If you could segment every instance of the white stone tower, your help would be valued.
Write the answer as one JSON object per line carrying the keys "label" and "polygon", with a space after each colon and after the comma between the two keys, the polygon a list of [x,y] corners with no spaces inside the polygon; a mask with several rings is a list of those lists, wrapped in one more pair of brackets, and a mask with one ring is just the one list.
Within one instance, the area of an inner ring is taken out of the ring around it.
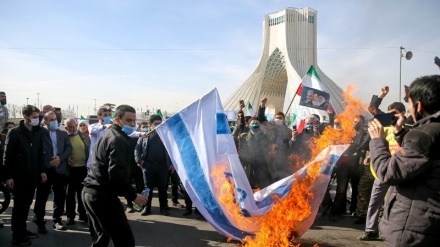
{"label": "white stone tower", "polygon": [[314,66],[323,84],[330,96],[335,109],[338,113],[343,111],[344,107],[342,103],[342,89],[327,76],[324,73],[319,67],[317,63],[317,11],[310,8],[304,8],[300,9],[292,8],[288,8],[277,12],[266,15],[263,24],[264,31],[263,36],[263,51],[258,65],[253,73],[228,99],[224,104],[225,111],[234,111],[238,110],[238,104],[239,100],[244,100],[245,104],[251,103],[255,112],[257,111],[260,100],[264,97],[268,98],[266,113],[269,115],[273,114],[277,111],[282,111],[287,115],[292,114],[292,111],[301,111],[301,114],[311,114],[315,113],[320,115],[322,121],[328,119],[325,111],[299,106],[299,96],[295,98],[288,112],[286,111],[297,89],[310,66]]}

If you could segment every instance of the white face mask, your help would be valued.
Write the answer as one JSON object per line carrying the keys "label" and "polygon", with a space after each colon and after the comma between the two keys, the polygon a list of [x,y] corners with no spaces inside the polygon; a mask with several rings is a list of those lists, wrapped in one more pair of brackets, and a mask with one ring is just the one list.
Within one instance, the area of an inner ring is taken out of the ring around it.
{"label": "white face mask", "polygon": [[39,118],[34,118],[33,120],[32,118],[29,124],[32,126],[38,126],[39,124]]}
{"label": "white face mask", "polygon": [[275,124],[279,126],[283,124],[283,120],[281,119],[275,119],[274,122],[275,120]]}

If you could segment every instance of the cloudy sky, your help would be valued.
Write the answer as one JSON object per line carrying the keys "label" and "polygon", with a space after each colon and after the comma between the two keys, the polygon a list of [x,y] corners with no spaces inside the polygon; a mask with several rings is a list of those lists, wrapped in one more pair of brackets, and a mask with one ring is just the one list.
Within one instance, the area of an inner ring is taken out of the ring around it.
{"label": "cloudy sky", "polygon": [[414,53],[412,60],[402,60],[402,84],[408,84],[418,76],[440,73],[439,69],[433,63],[433,58],[440,55],[440,0],[427,0],[311,1],[252,0],[192,1],[157,1],[113,0],[91,1],[1,0],[0,5],[0,90],[7,93],[9,104],[24,105],[28,98],[29,104],[36,104],[38,92],[40,104],[49,104],[66,108],[77,104],[81,115],[93,114],[95,98],[98,106],[105,103],[129,104],[138,109],[159,108],[172,112],[182,109],[214,88],[218,89],[223,101],[250,76],[259,60],[262,48],[262,22],[265,15],[289,7],[310,7],[318,11],[318,64],[325,73],[344,89],[348,85],[354,85],[359,88],[355,94],[367,103],[373,93],[379,93],[381,85],[390,85],[391,91],[385,104],[398,100],[400,45]]}

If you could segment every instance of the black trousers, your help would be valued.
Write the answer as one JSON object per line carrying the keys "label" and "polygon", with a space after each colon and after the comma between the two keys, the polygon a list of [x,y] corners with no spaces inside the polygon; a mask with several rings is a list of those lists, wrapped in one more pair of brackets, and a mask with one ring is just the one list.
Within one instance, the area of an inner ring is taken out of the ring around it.
{"label": "black trousers", "polygon": [[14,180],[14,187],[13,191],[14,195],[14,206],[12,210],[11,228],[13,232],[13,238],[20,238],[24,237],[26,232],[27,226],[26,222],[28,217],[29,210],[33,200],[35,192],[36,184],[28,183],[21,181]]}
{"label": "black trousers", "polygon": [[349,179],[349,169],[348,165],[344,164],[335,168],[337,183],[336,188],[336,192],[332,208],[332,212],[337,215],[341,215],[346,213],[346,198],[347,190]]}
{"label": "black trousers", "polygon": [[145,162],[144,165],[144,176],[146,177],[147,185],[150,190],[150,193],[148,198],[147,207],[151,208],[152,199],[153,195],[153,188],[158,186],[159,200],[160,208],[164,210],[167,206],[167,193],[168,181],[169,171],[165,164],[153,164]]}
{"label": "black trousers", "polygon": [[178,186],[180,182],[180,179],[176,171],[172,172],[174,173],[169,173],[171,185],[171,190],[172,202],[174,203],[178,203]]}
{"label": "black trousers", "polygon": [[107,247],[111,239],[114,247],[135,247],[135,242],[134,237],[126,216],[125,214],[123,205],[117,196],[105,194],[99,194],[95,195],[84,191],[82,193],[82,198],[86,212],[87,212],[89,221],[89,229],[93,240],[92,247]]}
{"label": "black trousers", "polygon": [[70,171],[67,178],[66,201],[66,210],[67,218],[71,218],[74,219],[76,215],[76,203],[78,203],[78,212],[81,217],[86,217],[86,213],[83,204],[81,196],[81,192],[83,188],[83,182],[87,174],[87,169],[86,165],[81,167],[70,167]]}
{"label": "black trousers", "polygon": [[55,168],[46,169],[47,180],[44,183],[40,182],[37,186],[36,198],[35,203],[34,212],[36,216],[37,220],[37,225],[41,225],[45,223],[44,220],[46,205],[47,200],[51,190],[51,187],[54,195],[53,204],[53,218],[52,216],[54,222],[61,222],[61,218],[64,211],[65,201],[65,195],[66,191],[65,189],[66,179],[66,175],[56,173]]}

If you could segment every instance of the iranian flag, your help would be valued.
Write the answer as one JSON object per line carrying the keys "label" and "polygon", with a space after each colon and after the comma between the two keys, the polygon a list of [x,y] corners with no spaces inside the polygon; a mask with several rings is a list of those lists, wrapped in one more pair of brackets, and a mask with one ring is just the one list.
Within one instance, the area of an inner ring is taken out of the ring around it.
{"label": "iranian flag", "polygon": [[255,113],[253,109],[251,104],[250,103],[249,101],[247,106],[248,116],[254,117],[255,115]]}
{"label": "iranian flag", "polygon": [[303,78],[295,94],[301,96],[301,100],[299,104],[304,106],[321,110],[327,110],[329,109],[334,112],[334,108],[331,102],[330,95],[327,91],[324,85],[323,85],[319,76],[313,65],[311,65],[307,73]]}
{"label": "iranian flag", "polygon": [[315,89],[322,91],[326,91],[324,87],[321,82],[321,80],[318,75],[316,71],[313,66],[314,65],[311,65],[307,73],[303,78],[303,79],[296,92],[296,93],[298,96],[302,96],[303,86]]}
{"label": "iranian flag", "polygon": [[305,126],[305,121],[298,116],[297,114],[293,113],[291,120],[290,127],[291,129],[294,126],[296,126],[297,132],[300,133],[302,132]]}

